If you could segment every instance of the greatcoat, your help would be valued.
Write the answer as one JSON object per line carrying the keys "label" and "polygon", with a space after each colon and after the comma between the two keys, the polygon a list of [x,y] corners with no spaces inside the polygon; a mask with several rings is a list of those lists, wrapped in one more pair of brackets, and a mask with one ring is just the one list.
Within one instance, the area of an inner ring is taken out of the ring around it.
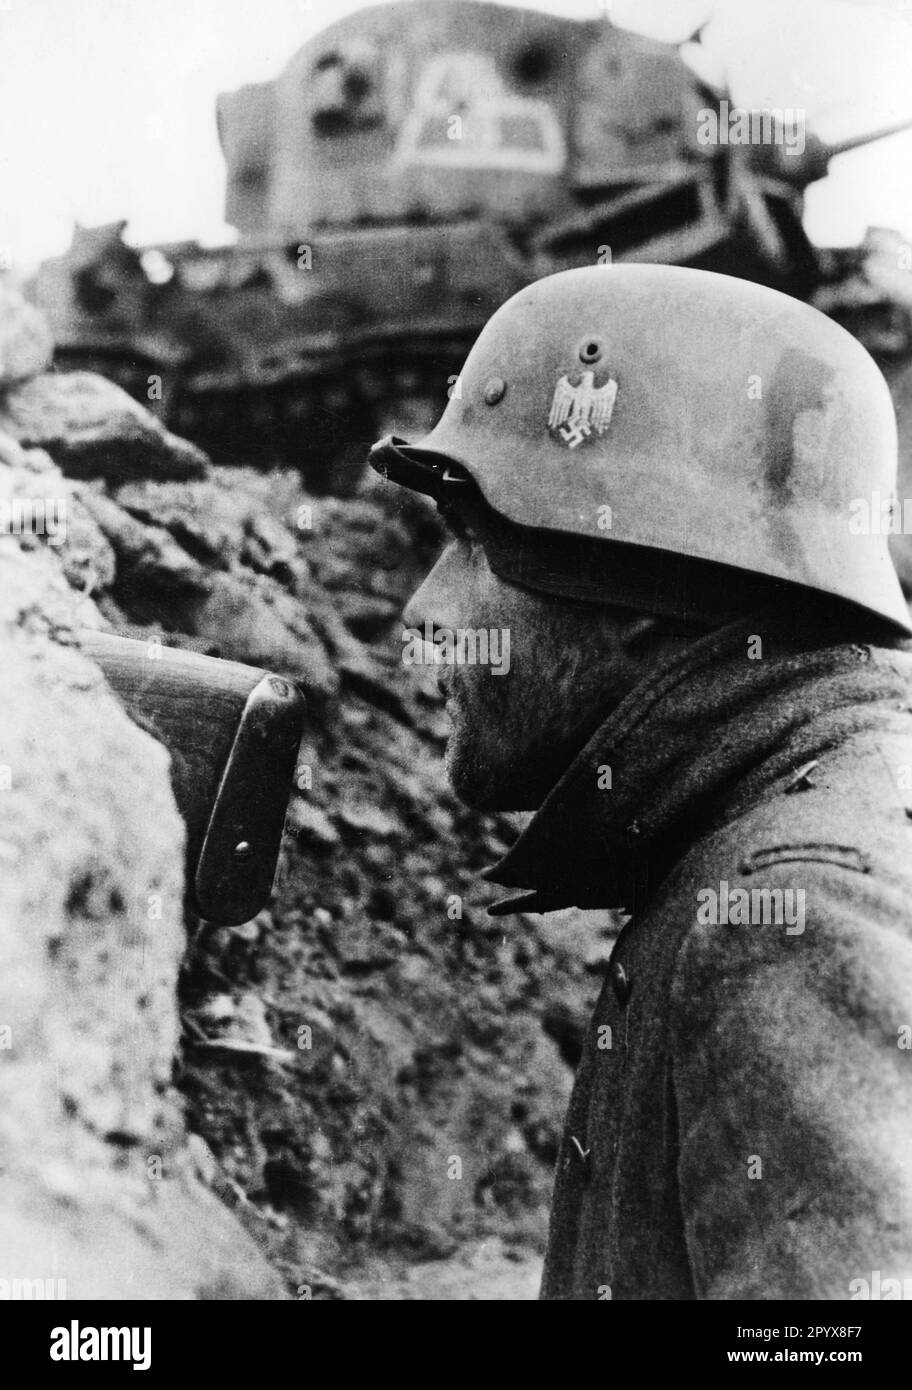
{"label": "greatcoat", "polygon": [[912,1277],[912,656],[907,643],[871,636],[864,619],[838,622],[768,610],[703,637],[629,694],[583,749],[514,846],[487,877],[532,892],[509,910],[542,911],[571,904],[627,911],[586,1039],[558,1160],[542,1298],[555,1300],[848,1299],[873,1279]]}

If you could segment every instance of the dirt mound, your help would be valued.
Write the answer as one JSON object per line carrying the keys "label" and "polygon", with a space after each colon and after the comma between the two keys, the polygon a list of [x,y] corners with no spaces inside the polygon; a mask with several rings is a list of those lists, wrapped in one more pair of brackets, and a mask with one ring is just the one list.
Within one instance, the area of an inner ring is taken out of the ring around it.
{"label": "dirt mound", "polygon": [[28,454],[0,435],[0,641],[3,653],[0,716],[0,1297],[88,1299],[276,1298],[283,1287],[262,1254],[195,1176],[171,1071],[180,1030],[176,990],[185,941],[181,866],[184,834],[169,782],[168,759],[162,747],[132,723],[76,644],[77,629],[97,614],[65,584],[55,552],[64,546],[66,481],[41,453]]}
{"label": "dirt mound", "polygon": [[[82,463],[68,486],[67,536],[59,554],[68,581],[118,630],[266,666],[298,680],[308,699],[308,718],[273,900],[256,920],[231,930],[191,923],[179,992],[184,1034],[175,1074],[186,1103],[198,1174],[237,1214],[268,1254],[293,1297],[358,1297],[410,1297],[408,1262],[463,1258],[470,1270],[480,1243],[495,1239],[522,1271],[524,1297],[542,1244],[557,1141],[582,1027],[609,947],[610,918],[489,918],[484,908],[498,893],[477,878],[516,834],[507,818],[469,813],[449,793],[442,774],[443,715],[432,680],[402,666],[398,612],[440,542],[436,518],[417,500],[375,481],[356,499],[306,496],[296,473],[222,469],[194,460],[193,476],[174,478],[162,437],[128,419],[127,465],[119,471],[116,430],[96,421],[100,388],[92,386],[90,405],[105,464],[93,477]],[[67,398],[53,420],[79,419],[72,380],[47,375],[26,388],[44,400],[61,391]],[[80,452],[57,444],[62,469]]]}
{"label": "dirt mound", "polygon": [[[224,656],[261,663],[297,678],[309,697],[309,713],[273,903],[255,921],[237,929],[201,929],[187,955],[182,991],[186,1033],[180,1076],[191,1122],[217,1159],[216,1185],[260,1236],[290,1285],[332,1290],[378,1252],[438,1260],[491,1233],[540,1250],[558,1136],[580,1024],[594,988],[571,929],[564,940],[535,918],[492,920],[484,909],[498,893],[479,881],[478,873],[500,855],[515,833],[507,819],[467,813],[447,789],[440,765],[444,728],[437,690],[402,667],[396,615],[438,541],[435,521],[420,507],[380,493],[355,501],[307,499],[294,475],[263,476],[234,470],[191,484],[142,483],[83,498],[116,553],[115,573],[99,600],[101,610],[125,631],[138,622],[160,624],[167,642],[187,636]],[[125,517],[157,534],[157,558],[123,537]],[[247,1044],[247,1054],[218,1044]]]}

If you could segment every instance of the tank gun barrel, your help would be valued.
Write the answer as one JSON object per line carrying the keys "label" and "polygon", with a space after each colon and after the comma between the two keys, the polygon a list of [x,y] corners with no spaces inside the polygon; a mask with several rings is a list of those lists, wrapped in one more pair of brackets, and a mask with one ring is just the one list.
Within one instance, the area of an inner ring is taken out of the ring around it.
{"label": "tank gun barrel", "polygon": [[869,145],[912,128],[912,115],[899,121],[831,143],[811,132],[807,133],[803,149],[795,150],[791,144],[775,142],[771,145],[754,147],[753,155],[756,165],[801,191],[827,176],[831,161],[838,156]]}
{"label": "tank gun barrel", "polygon": [[886,125],[870,132],[850,137],[842,141],[829,144],[825,144],[827,158],[832,159],[839,155],[850,152],[907,130],[912,129],[912,115],[900,121]]}

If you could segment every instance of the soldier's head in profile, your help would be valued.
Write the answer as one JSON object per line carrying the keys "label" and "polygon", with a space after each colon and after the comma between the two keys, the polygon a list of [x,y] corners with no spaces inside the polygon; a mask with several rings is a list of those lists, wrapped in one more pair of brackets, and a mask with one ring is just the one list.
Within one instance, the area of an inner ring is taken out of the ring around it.
{"label": "soldier's head in profile", "polygon": [[484,808],[536,808],[602,722],[640,682],[701,637],[755,611],[832,616],[847,638],[864,631],[890,641],[909,630],[909,614],[890,558],[883,516],[895,489],[895,418],[886,385],[871,359],[851,336],[813,309],[774,291],[727,277],[670,267],[614,265],[554,274],[519,293],[492,317],[470,354],[442,419],[423,441],[384,440],[371,455],[378,471],[435,499],[453,537],[406,611],[406,623],[436,642],[437,670],[453,727],[446,760],[454,789],[469,803]]}
{"label": "soldier's head in profile", "polygon": [[550,1300],[842,1299],[912,1272],[912,1174],[901,1153],[912,1124],[912,1101],[901,1057],[912,1011],[912,662],[909,615],[887,546],[896,468],[896,422],[884,379],[859,343],[815,310],[766,288],[696,270],[620,265],[567,271],[526,288],[493,316],[470,354],[442,420],[420,444],[386,439],[372,455],[380,471],[435,498],[455,535],[405,613],[436,653],[453,725],[448,768],[459,795],[481,807],[538,808],[489,878],[524,895],[488,907],[496,915],[601,907],[623,915],[594,1016],[582,1033],[580,1067],[559,1152],[542,1294]]}

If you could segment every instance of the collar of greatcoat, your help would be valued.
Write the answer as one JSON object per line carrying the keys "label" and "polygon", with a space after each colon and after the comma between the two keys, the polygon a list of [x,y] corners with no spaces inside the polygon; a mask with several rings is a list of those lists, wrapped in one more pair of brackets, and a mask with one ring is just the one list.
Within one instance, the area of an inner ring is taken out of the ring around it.
{"label": "collar of greatcoat", "polygon": [[809,608],[788,616],[774,609],[762,610],[699,639],[632,690],[585,745],[509,851],[483,877],[526,895],[494,904],[489,913],[544,912],[571,906],[637,910],[697,835],[730,819],[761,798],[776,781],[794,775],[822,749],[881,718],[884,710],[907,710],[912,689],[912,646],[878,632],[879,645],[845,639],[867,631],[864,620]]}

